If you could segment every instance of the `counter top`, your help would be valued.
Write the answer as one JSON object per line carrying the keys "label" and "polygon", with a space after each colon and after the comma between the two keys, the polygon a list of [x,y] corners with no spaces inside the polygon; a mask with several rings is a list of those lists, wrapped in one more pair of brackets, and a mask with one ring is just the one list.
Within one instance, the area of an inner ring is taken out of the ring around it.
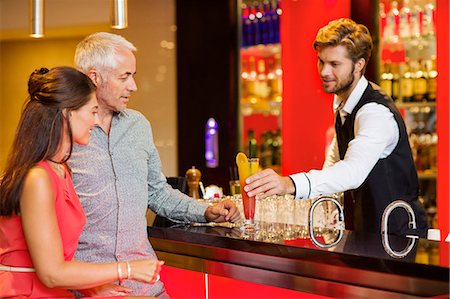
{"label": "counter top", "polygon": [[[154,226],[148,228],[149,238],[160,259],[165,260],[167,265],[207,273],[332,297],[386,297],[396,298],[430,296],[449,294],[449,265],[442,262],[446,254],[448,258],[449,243],[402,237],[388,236],[387,249],[381,234],[365,234],[347,231],[315,229],[315,240],[310,238],[307,227],[282,224],[270,224],[262,222],[256,234],[247,235],[239,228],[211,227],[197,227],[190,225]],[[393,257],[401,252],[402,258]],[[328,244],[336,244],[324,249]]]}

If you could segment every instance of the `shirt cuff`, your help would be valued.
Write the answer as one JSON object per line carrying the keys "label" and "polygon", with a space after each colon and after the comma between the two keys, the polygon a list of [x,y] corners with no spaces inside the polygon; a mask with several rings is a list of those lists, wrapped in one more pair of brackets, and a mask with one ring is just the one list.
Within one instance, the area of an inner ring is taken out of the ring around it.
{"label": "shirt cuff", "polygon": [[295,195],[295,199],[306,199],[310,196],[311,192],[311,188],[309,180],[306,173],[302,172],[303,173],[299,173],[288,176],[293,180],[295,187],[296,190]]}

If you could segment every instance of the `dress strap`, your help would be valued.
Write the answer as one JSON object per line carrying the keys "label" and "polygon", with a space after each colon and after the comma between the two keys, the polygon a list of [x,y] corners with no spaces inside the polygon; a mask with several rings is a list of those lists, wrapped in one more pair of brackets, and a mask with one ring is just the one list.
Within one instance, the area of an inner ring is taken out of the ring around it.
{"label": "dress strap", "polygon": [[0,264],[0,271],[18,272],[35,272],[35,269],[33,268],[19,267],[15,267],[7,266]]}

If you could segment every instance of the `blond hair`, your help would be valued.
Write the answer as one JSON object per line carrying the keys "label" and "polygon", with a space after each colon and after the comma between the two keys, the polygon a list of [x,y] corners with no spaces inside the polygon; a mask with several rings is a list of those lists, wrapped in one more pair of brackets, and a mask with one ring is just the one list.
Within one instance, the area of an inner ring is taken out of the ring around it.
{"label": "blond hair", "polygon": [[[339,46],[343,46],[347,49],[349,57],[355,64],[361,58],[365,59],[365,65],[366,67],[370,58],[373,46],[372,37],[367,27],[361,24],[358,24],[352,20],[347,18],[341,18],[330,22],[319,30],[313,45],[314,49],[317,51],[322,48]],[[362,72],[363,74],[365,70],[365,66]]]}

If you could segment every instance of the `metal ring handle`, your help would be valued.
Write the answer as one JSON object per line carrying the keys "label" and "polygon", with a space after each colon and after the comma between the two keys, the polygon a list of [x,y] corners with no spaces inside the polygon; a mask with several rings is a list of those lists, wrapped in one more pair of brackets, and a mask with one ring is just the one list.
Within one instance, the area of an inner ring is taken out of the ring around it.
{"label": "metal ring handle", "polygon": [[337,198],[337,196],[333,195],[328,195],[324,196],[320,196],[313,204],[310,208],[309,213],[309,217],[308,221],[310,237],[313,243],[317,246],[323,248],[329,248],[335,246],[342,239],[344,230],[338,229],[338,236],[335,241],[329,244],[325,244],[318,241],[314,235],[313,226],[313,218],[314,212],[316,207],[323,202],[327,201],[331,201],[335,204],[339,211],[338,216],[338,221],[344,221],[344,212],[342,207]]}
{"label": "metal ring handle", "polygon": [[416,229],[416,221],[414,212],[410,204],[402,200],[397,200],[390,203],[385,209],[382,216],[381,226],[382,242],[383,246],[385,250],[391,257],[398,258],[403,258],[409,254],[415,245],[416,241],[419,237],[417,236],[406,236],[409,238],[407,246],[403,250],[399,251],[394,251],[391,247],[389,242],[388,229],[388,223],[389,217],[392,211],[397,208],[403,208],[407,211],[409,219],[409,228]]}

